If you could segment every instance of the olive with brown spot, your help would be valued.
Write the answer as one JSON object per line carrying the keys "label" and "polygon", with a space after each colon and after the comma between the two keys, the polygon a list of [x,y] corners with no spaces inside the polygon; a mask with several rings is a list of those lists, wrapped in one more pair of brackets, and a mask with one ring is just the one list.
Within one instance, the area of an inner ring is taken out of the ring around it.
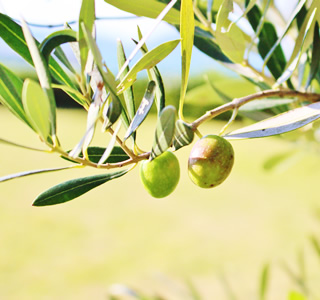
{"label": "olive with brown spot", "polygon": [[224,138],[216,135],[207,135],[198,140],[194,145],[191,151],[188,162],[188,173],[191,180],[200,187],[205,188],[212,188],[222,183],[229,175],[232,169],[234,162],[234,153],[232,145]]}

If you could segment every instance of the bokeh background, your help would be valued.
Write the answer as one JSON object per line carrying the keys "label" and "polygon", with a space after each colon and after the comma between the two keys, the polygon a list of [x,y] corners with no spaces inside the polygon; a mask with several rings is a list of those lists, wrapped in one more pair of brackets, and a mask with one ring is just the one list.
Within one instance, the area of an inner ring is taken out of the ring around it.
{"label": "bokeh background", "polygon": [[[44,190],[66,180],[99,172],[91,169],[71,170],[32,176],[1,183],[0,188],[0,300],[33,299],[106,299],[115,284],[123,284],[150,294],[156,293],[172,299],[190,299],[187,282],[192,283],[203,299],[246,299],[258,299],[260,278],[263,267],[270,264],[270,299],[286,299],[287,291],[302,289],[294,275],[305,273],[311,289],[317,292],[320,278],[319,260],[310,242],[310,235],[320,239],[318,182],[320,163],[318,149],[305,149],[306,142],[300,148],[288,139],[277,137],[232,142],[236,157],[233,172],[224,184],[212,190],[204,190],[197,187],[189,180],[187,173],[187,160],[190,147],[185,147],[177,152],[181,168],[181,179],[175,193],[163,199],[152,199],[141,185],[137,168],[124,177],[97,188],[79,198],[67,203],[50,207],[31,207],[33,199]],[[205,80],[204,75],[232,97],[239,97],[254,91],[253,87],[195,49],[186,104],[187,119],[192,120],[209,108],[222,102]],[[30,23],[50,25],[76,20],[80,9],[80,1],[2,1],[0,3],[0,11],[18,19],[22,16]],[[146,33],[152,21],[144,18],[130,18],[119,20],[101,20],[97,22],[97,38],[108,66],[116,73],[116,39],[121,38],[128,54],[133,48],[132,38],[136,38],[136,24]],[[0,176],[27,170],[69,165],[57,155],[29,151],[0,144]],[[72,149],[85,132],[86,116],[83,110],[60,107],[58,111],[58,135],[65,149]],[[4,108],[0,106],[1,130],[0,137],[23,144],[42,147],[39,140],[32,132]],[[168,103],[175,104],[179,96],[180,54],[178,49],[159,65],[166,88]],[[22,76],[33,76],[32,70],[0,40],[0,62],[12,68]],[[138,137],[139,145],[146,150],[151,147],[156,119],[152,113],[146,120]],[[150,49],[161,42],[179,37],[175,29],[163,23],[147,43]],[[130,17],[101,1],[97,1],[97,16],[111,18]],[[297,155],[273,168],[266,168],[269,157],[299,148]],[[222,119],[206,123],[201,129],[203,134],[217,134],[225,123]],[[40,40],[57,28],[31,26],[32,32]],[[108,141],[104,135],[98,133],[94,145],[106,146]],[[142,75],[136,88],[135,93],[141,95],[146,84]],[[239,127],[248,121],[240,119],[232,126]]]}

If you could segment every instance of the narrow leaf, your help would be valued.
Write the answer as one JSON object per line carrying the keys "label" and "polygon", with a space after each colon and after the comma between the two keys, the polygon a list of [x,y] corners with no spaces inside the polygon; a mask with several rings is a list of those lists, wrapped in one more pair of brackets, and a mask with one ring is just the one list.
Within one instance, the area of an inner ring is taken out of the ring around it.
{"label": "narrow leaf", "polygon": [[46,95],[46,100],[43,100],[45,103],[48,99],[49,108],[49,113],[45,116],[49,119],[50,131],[54,143],[55,142],[56,128],[56,106],[55,99],[53,91],[51,87],[51,80],[48,67],[46,62],[40,52],[36,42],[33,37],[25,21],[22,19],[22,27],[25,38],[30,51],[31,56],[38,76],[41,87]]}
{"label": "narrow leaf", "polygon": [[315,236],[311,236],[311,238],[310,238],[313,248],[315,251],[319,259],[320,257],[320,244],[318,240]]}
{"label": "narrow leaf", "polygon": [[269,276],[270,278],[269,272],[270,274],[270,269],[269,265],[267,265],[263,268],[260,280],[260,287],[259,292],[260,300],[265,300],[266,298],[267,291],[269,282]]}
{"label": "narrow leaf", "polygon": [[27,146],[19,144],[16,143],[11,141],[0,138],[0,143],[8,145],[17,147],[29,150],[37,151],[41,152],[45,152],[46,150],[39,149],[32,147]]}
{"label": "narrow leaf", "polygon": [[[117,146],[115,146],[109,156],[103,163],[116,163],[124,161],[128,159],[129,159],[129,157],[121,147]],[[102,156],[106,149],[101,147],[89,147],[87,150],[88,160],[94,163],[98,163],[101,159]],[[68,158],[64,157],[61,157],[64,159],[69,161],[74,162],[74,161]],[[81,155],[80,153],[79,157],[83,157],[82,153]]]}
{"label": "narrow leaf", "polygon": [[112,151],[115,146],[117,135],[121,127],[121,121],[119,121],[119,123],[113,134],[111,139],[108,145],[108,146],[102,156],[98,163],[98,165],[100,165],[104,163],[109,157],[111,155]]}
{"label": "narrow leaf", "polygon": [[180,99],[179,108],[179,114],[180,118],[183,118],[183,105],[187,89],[190,68],[194,38],[194,30],[195,24],[194,19],[193,4],[193,0],[181,0],[180,21],[180,26],[181,48],[181,68],[182,66],[181,81]]}
{"label": "narrow leaf", "polygon": [[[165,91],[163,81],[160,72],[157,67],[158,66],[154,66],[154,67],[148,70],[147,69],[149,81],[153,80],[156,84],[155,91],[155,99],[158,113],[159,115],[161,111],[165,106]],[[141,50],[144,54],[148,52],[148,49],[145,43],[141,48]],[[142,40],[143,38],[142,34],[138,25],[138,32],[139,40]],[[137,44],[139,43],[134,40],[133,41]]]}
{"label": "narrow leaf", "polygon": [[160,155],[168,149],[172,144],[175,132],[176,111],[175,107],[169,105],[164,108],[160,114],[158,118],[155,135],[154,141],[151,153],[151,160]]}
{"label": "narrow leaf", "polygon": [[72,73],[75,74],[77,73],[73,67],[71,63],[67,57],[63,50],[59,45],[58,47],[56,47],[54,51],[54,55],[58,58],[60,62],[62,62],[65,67]]}
{"label": "narrow leaf", "polygon": [[[123,94],[125,101],[128,114],[129,121],[131,122],[134,117],[135,113],[135,106],[133,90],[132,85],[131,87],[124,91]],[[117,53],[119,69],[125,64],[126,60],[126,56],[123,47],[122,43],[119,39],[117,42]],[[127,67],[120,76],[120,80],[122,80],[129,71],[129,67]]]}
{"label": "narrow leaf", "polygon": [[294,109],[276,116],[262,121],[254,124],[229,133],[224,138],[231,139],[236,139],[253,138],[264,137],[281,134],[290,131],[297,129],[316,120],[320,117],[320,103],[315,103],[308,105]]}
{"label": "narrow leaf", "polygon": [[66,202],[78,197],[89,191],[94,188],[109,181],[120,177],[126,174],[129,171],[127,170],[111,173],[98,175],[70,180],[55,186],[40,194],[34,201],[33,206],[44,206],[58,204]]}
{"label": "narrow leaf", "polygon": [[113,98],[110,103],[109,105],[106,105],[103,113],[104,122],[102,128],[103,131],[105,131],[111,127],[118,119],[120,116],[122,111],[122,107],[119,99],[117,98]]}
{"label": "narrow leaf", "polygon": [[[133,2],[125,0],[106,0],[104,1],[118,8],[123,11],[126,11],[133,14],[138,16],[142,16],[150,18],[155,18],[166,8],[166,3],[161,2],[156,0],[147,0],[149,1],[141,0],[136,0]],[[176,24],[180,24],[180,14],[178,10],[172,8],[166,15],[163,20],[169,23]]]}
{"label": "narrow leaf", "polygon": [[80,52],[81,66],[81,72],[83,73],[85,69],[87,61],[89,50],[89,48],[87,44],[83,30],[83,24],[82,26],[83,23],[91,34],[92,31],[94,26],[95,16],[95,1],[93,0],[82,0],[82,3],[80,11],[79,20],[79,24],[78,39]]}
{"label": "narrow leaf", "polygon": [[32,128],[31,124],[25,114],[21,98],[22,94],[23,81],[12,72],[1,64],[0,65],[0,102],[4,105],[9,108],[9,110],[25,123]]}
{"label": "narrow leaf", "polygon": [[132,133],[136,131],[136,130],[141,124],[144,120],[148,114],[150,110],[154,100],[155,83],[154,81],[150,81],[147,88],[144,96],[140,104],[136,114],[131,123],[124,137],[124,141],[125,140],[130,137]]}
{"label": "narrow leaf", "polygon": [[320,63],[320,42],[319,29],[319,25],[317,21],[314,28],[313,44],[312,45],[313,49],[312,50],[312,55],[310,71],[309,73],[305,87],[306,90],[309,86],[310,86],[311,82],[315,77],[318,71],[319,71]]}
{"label": "narrow leaf", "polygon": [[152,50],[148,52],[140,59],[137,62],[130,70],[126,75],[121,81],[117,87],[118,93],[122,93],[122,92],[133,84],[136,78],[138,72],[142,71],[142,70],[151,68],[161,61],[167,56],[176,48],[180,41],[181,40],[174,40],[172,41],[166,42],[158,46]]}
{"label": "narrow leaf", "polygon": [[77,33],[74,31],[69,29],[65,29],[63,30],[55,31],[55,32],[47,36],[41,43],[39,47],[40,50],[44,58],[48,63],[49,61],[49,57],[52,51],[56,48],[62,44],[77,41]]}
{"label": "narrow leaf", "polygon": [[27,176],[32,175],[57,171],[64,170],[77,167],[79,166],[67,166],[69,167],[65,167],[46,169],[34,170],[28,171],[12,174],[6,176],[0,177],[0,183],[3,182],[18,178]]}
{"label": "narrow leaf", "polygon": [[192,143],[192,142],[194,138],[194,132],[190,127],[188,124],[181,120],[177,120],[176,125],[175,134],[173,144],[174,149],[177,150]]}
{"label": "narrow leaf", "polygon": [[51,118],[50,102],[47,96],[44,92],[40,85],[36,82],[30,79],[26,79],[23,85],[22,96],[22,100],[25,112],[28,117],[29,121],[32,125],[35,130],[41,137],[43,141],[47,141],[49,137],[51,137]]}

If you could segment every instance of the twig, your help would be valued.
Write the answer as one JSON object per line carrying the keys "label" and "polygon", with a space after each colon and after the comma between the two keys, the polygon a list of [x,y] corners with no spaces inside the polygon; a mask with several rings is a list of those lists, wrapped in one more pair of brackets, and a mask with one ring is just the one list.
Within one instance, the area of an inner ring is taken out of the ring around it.
{"label": "twig", "polygon": [[276,96],[282,98],[286,97],[293,98],[299,98],[299,99],[311,102],[316,102],[320,100],[320,94],[314,93],[306,93],[293,90],[285,90],[280,89],[276,90],[267,90],[259,92],[254,94],[239,98],[236,98],[232,101],[209,111],[193,122],[190,125],[193,131],[196,131],[199,126],[203,123],[225,112],[238,108],[247,103],[251,101],[270,97],[274,97]]}

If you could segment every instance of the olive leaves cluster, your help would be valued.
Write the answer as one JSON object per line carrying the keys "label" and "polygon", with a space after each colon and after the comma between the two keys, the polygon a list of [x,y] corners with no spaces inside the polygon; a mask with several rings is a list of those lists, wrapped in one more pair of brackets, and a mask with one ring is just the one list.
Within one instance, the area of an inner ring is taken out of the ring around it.
{"label": "olive leaves cluster", "polygon": [[[137,27],[136,48],[127,56],[121,42],[116,40],[119,70],[118,74],[112,74],[95,41],[95,0],[83,0],[78,21],[78,28],[74,31],[67,23],[65,29],[55,31],[40,42],[33,37],[27,24],[22,20],[18,23],[6,15],[0,13],[0,37],[18,54],[35,68],[39,80],[27,79],[23,81],[4,65],[0,65],[0,102],[35,132],[50,151],[73,163],[70,167],[36,170],[1,177],[0,182],[24,176],[86,166],[109,171],[90,177],[74,179],[60,184],[40,194],[33,204],[37,206],[49,205],[69,201],[108,181],[123,176],[142,160],[153,160],[169,149],[175,151],[192,143],[195,133],[201,137],[199,125],[227,111],[233,111],[232,117],[220,134],[229,139],[265,137],[295,130],[318,119],[320,115],[319,94],[319,42],[320,0],[299,0],[289,19],[281,18],[281,24],[276,28],[271,19],[282,16],[271,1],[256,1],[151,0],[147,1],[105,0],[109,4],[130,13],[155,19],[153,28],[144,35]],[[185,120],[183,110],[187,87],[193,46],[234,71],[256,86],[258,93],[241,98],[231,99],[212,83],[212,87],[225,100],[225,104],[212,110],[190,123]],[[57,125],[54,89],[61,89],[87,111],[87,126],[83,136],[73,149],[66,149],[60,144],[56,129]],[[166,106],[164,84],[157,64],[168,56],[179,44],[181,49],[181,85],[179,107]],[[152,147],[146,151],[140,149],[137,140],[138,129],[150,111],[153,104],[157,109],[157,120]],[[180,39],[164,42],[150,51],[145,43],[162,20],[176,27],[180,33]],[[136,99],[132,89],[140,71],[146,71],[149,81],[142,99]],[[250,126],[225,134],[228,126],[236,117],[238,113],[258,121]],[[107,147],[92,147],[91,143],[97,127],[111,136]],[[67,43],[71,47],[81,66],[77,73],[60,46]],[[293,38],[295,44],[289,57],[284,56],[283,38]],[[0,138],[0,142],[37,151],[41,150]],[[256,67],[252,62],[252,57],[258,55],[262,64]],[[138,52],[144,55],[134,64],[130,63]],[[250,28],[249,33],[243,24],[244,20]],[[262,121],[261,112],[268,117]],[[121,128],[125,129],[125,135],[121,135]]]}

